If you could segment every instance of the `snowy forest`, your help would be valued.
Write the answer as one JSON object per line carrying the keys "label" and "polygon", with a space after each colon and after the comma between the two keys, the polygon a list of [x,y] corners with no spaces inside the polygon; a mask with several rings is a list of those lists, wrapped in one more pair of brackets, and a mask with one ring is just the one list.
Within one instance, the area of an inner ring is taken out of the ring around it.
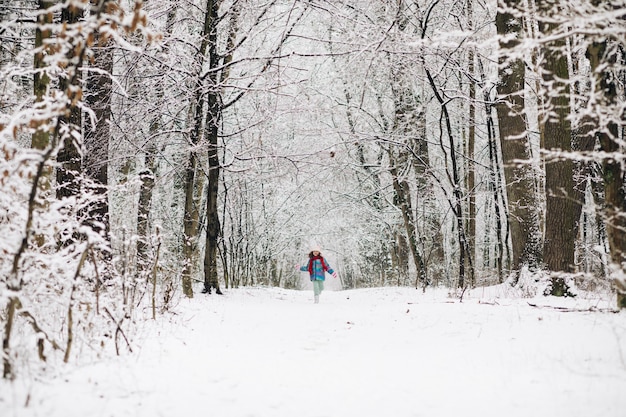
{"label": "snowy forest", "polygon": [[614,309],[626,308],[626,201],[624,143],[626,131],[626,1],[614,0],[0,0],[0,313],[3,378],[15,379],[52,355],[70,363],[77,344],[100,344],[126,350],[126,328],[167,312],[178,298],[218,297],[230,289],[257,286],[300,289],[300,276],[295,267],[317,243],[336,269],[343,289],[407,286],[423,292],[443,288],[460,298],[467,289],[503,284],[556,297],[576,297],[579,291],[610,293]]}

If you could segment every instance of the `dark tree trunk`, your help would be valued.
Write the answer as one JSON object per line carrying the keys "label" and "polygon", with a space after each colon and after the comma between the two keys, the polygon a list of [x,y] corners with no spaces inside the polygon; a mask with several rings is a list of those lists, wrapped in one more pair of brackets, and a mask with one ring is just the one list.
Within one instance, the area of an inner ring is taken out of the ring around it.
{"label": "dark tree trunk", "polygon": [[[550,97],[546,98],[547,114],[541,115],[543,123],[544,146],[546,154],[545,167],[546,210],[543,258],[546,268],[553,273],[551,294],[557,296],[568,295],[568,289],[562,273],[570,273],[575,271],[574,258],[578,219],[576,215],[573,175],[574,170],[573,161],[568,158],[562,158],[558,153],[572,151],[572,134],[570,118],[570,94],[568,61],[565,52],[565,40],[556,40],[545,44],[542,79]],[[550,19],[558,10],[554,9],[554,2],[542,0],[536,3],[541,14],[540,19]],[[540,30],[545,37],[553,33],[559,26],[549,22],[540,21]]]}
{"label": "dark tree trunk", "polygon": [[[59,123],[61,127],[60,140],[63,146],[58,153],[57,158],[59,165],[56,172],[56,180],[57,184],[56,195],[58,199],[76,196],[80,194],[80,175],[82,166],[81,153],[82,142],[81,137],[81,111],[75,104],[80,98],[76,96],[79,90],[79,82],[80,78],[78,74],[79,66],[70,65],[67,69],[68,73],[59,80],[59,86],[61,91],[65,92],[69,101],[68,106],[68,115],[60,118]],[[69,25],[77,23],[81,15],[82,10],[70,7],[62,9],[61,18],[62,22]],[[70,62],[76,58],[71,50],[67,58]]]}
{"label": "dark tree trunk", "polygon": [[85,147],[84,170],[88,182],[85,188],[94,195],[94,199],[89,205],[86,223],[95,231],[109,240],[108,171],[110,132],[112,81],[111,75],[113,70],[113,50],[108,41],[94,48],[94,61],[93,65],[98,71],[90,71],[87,80],[87,87],[86,104],[93,110],[95,118],[95,126],[90,119],[86,118],[84,143]]}
{"label": "dark tree trunk", "polygon": [[[476,103],[475,48],[471,46],[468,52],[468,58],[469,108],[468,122],[467,155],[467,164],[466,187],[468,195],[467,210],[467,237],[470,256],[476,260],[476,176],[475,162],[476,122]],[[468,0],[465,7],[468,23],[468,30],[473,31],[472,1]],[[470,284],[473,288],[476,284],[473,267],[470,271]]]}
{"label": "dark tree trunk", "polygon": [[[218,206],[217,202],[218,198],[220,170],[220,165],[218,153],[218,133],[217,128],[208,130],[213,130],[209,137],[209,168],[208,179],[207,202],[207,209],[206,213],[207,217],[206,245],[204,263],[204,282],[205,290],[210,293],[211,289],[215,289],[216,293],[221,294],[218,277],[217,268],[217,257],[218,239],[221,227],[218,212]],[[217,123],[219,119],[209,121]],[[219,113],[213,116],[219,117]]]}
{"label": "dark tree trunk", "polygon": [[204,107],[206,94],[205,89],[205,82],[202,78],[202,72],[212,35],[215,31],[216,22],[213,10],[218,7],[218,0],[207,0],[202,38],[198,52],[196,65],[197,70],[194,88],[193,111],[193,128],[190,133],[190,141],[189,160],[187,164],[185,175],[185,201],[183,223],[184,240],[183,245],[183,264],[182,279],[183,293],[188,297],[193,297],[192,281],[192,275],[199,231],[199,202],[200,196],[196,194],[197,186],[198,156],[196,148],[199,142],[203,129]]}
{"label": "dark tree trunk", "polygon": [[513,51],[520,43],[522,17],[518,8],[518,0],[499,0],[496,21],[498,35],[503,36],[514,34],[515,38],[500,41],[499,76],[500,82],[498,86],[499,99],[496,104],[500,142],[503,159],[509,217],[508,219],[512,244],[512,268],[517,270],[523,265],[527,265],[531,268],[537,267],[540,259],[539,225],[538,220],[534,178],[531,165],[517,162],[531,160],[524,101],[525,66],[521,58],[510,58],[508,51],[514,57],[519,55]]}
{"label": "dark tree trunk", "polygon": [[[208,105],[205,128],[205,135],[208,146],[208,181],[206,215],[207,215],[206,242],[204,262],[204,290],[209,293],[214,288],[217,294],[221,294],[217,270],[217,259],[218,239],[221,227],[220,226],[218,207],[218,198],[220,171],[219,150],[219,125],[221,120],[222,106],[219,94],[218,75],[217,71],[213,71],[209,77],[210,81],[210,86],[207,99]],[[217,68],[219,61],[217,50],[217,36],[218,2],[210,2],[212,7],[206,11],[211,14],[211,19],[213,23],[209,32],[209,56],[211,68]]]}

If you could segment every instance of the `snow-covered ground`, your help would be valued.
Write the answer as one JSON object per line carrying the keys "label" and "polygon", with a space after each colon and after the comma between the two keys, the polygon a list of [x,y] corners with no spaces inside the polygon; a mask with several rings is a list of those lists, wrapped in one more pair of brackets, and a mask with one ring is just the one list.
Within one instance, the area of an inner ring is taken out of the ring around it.
{"label": "snow-covered ground", "polygon": [[[509,298],[491,290],[473,290],[460,302],[435,289],[424,293],[406,287],[324,292],[320,304],[312,304],[312,292],[265,288],[227,290],[225,296],[198,296],[191,300],[181,300],[173,316],[162,316],[156,321],[150,321],[133,340],[135,352],[79,366],[69,364],[62,375],[51,380],[0,382],[0,416],[54,417],[197,416],[322,417],[364,416],[566,417],[622,417],[626,415],[626,312],[561,311],[553,306],[584,310],[592,306],[603,307],[606,301]],[[546,307],[531,307],[529,301]]]}

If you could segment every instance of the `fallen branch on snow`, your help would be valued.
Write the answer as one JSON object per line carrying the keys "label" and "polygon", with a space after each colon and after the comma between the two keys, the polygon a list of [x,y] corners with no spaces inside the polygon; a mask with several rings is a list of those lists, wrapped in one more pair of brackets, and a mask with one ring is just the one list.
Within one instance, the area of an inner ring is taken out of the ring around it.
{"label": "fallen branch on snow", "polygon": [[609,308],[599,308],[592,306],[586,309],[581,309],[565,307],[545,305],[541,305],[535,304],[528,302],[529,306],[537,308],[547,308],[552,309],[563,312],[599,312],[618,313],[620,310]]}

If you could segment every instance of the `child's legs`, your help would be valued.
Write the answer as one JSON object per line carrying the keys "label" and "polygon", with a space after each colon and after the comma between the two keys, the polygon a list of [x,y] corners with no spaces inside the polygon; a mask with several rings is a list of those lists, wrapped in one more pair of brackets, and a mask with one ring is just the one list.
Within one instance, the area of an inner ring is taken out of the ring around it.
{"label": "child's legs", "polygon": [[315,296],[319,296],[320,295],[324,288],[324,281],[318,280],[314,280],[313,283],[314,294]]}

